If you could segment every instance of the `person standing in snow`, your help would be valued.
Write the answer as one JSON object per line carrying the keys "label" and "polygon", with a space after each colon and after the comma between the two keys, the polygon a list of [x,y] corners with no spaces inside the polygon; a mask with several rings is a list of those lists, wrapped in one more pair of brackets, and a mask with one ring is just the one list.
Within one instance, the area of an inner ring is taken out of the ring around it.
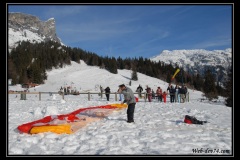
{"label": "person standing in snow", "polygon": [[176,92],[175,88],[171,85],[171,87],[169,91],[170,97],[170,101],[171,103],[175,102],[175,92]]}
{"label": "person standing in snow", "polygon": [[158,102],[162,102],[162,90],[159,86],[156,91]]}
{"label": "person standing in snow", "polygon": [[102,99],[102,95],[104,90],[102,86],[100,84],[100,95]]}
{"label": "person standing in snow", "polygon": [[179,91],[179,87],[176,83],[175,90],[176,90],[175,95],[175,102],[180,102],[180,96]]}
{"label": "person standing in snow", "polygon": [[152,102],[152,92],[150,87],[148,85],[146,89],[145,89],[147,93],[148,101],[151,102]]}
{"label": "person standing in snow", "polygon": [[121,92],[124,96],[124,102],[123,100],[122,105],[123,103],[127,103],[128,106],[127,111],[127,122],[130,123],[134,122],[134,113],[136,102],[136,101],[133,91],[128,87],[127,87],[123,84],[121,84],[120,86],[119,84],[120,94]]}
{"label": "person standing in snow", "polygon": [[184,85],[183,87],[184,89],[185,100],[187,100],[188,89],[187,88],[185,84]]}
{"label": "person standing in snow", "polygon": [[155,93],[153,89],[152,89],[151,93],[152,91],[152,99],[155,99]]}
{"label": "person standing in snow", "polygon": [[119,95],[119,101],[125,100],[124,99],[124,95],[122,94],[120,89],[118,89],[117,92]]}
{"label": "person standing in snow", "polygon": [[182,86],[183,87],[179,88],[180,98],[181,99],[181,103],[184,103],[186,100],[186,96],[187,90],[186,86],[182,85]]}
{"label": "person standing in snow", "polygon": [[110,93],[110,88],[108,87],[105,88],[105,93],[107,100],[108,101],[109,101]]}
{"label": "person standing in snow", "polygon": [[171,88],[172,84],[170,82],[167,88],[167,92],[169,95],[169,92]]}
{"label": "person standing in snow", "polygon": [[164,103],[166,103],[166,99],[168,94],[167,91],[164,91],[162,95],[162,97],[164,101]]}
{"label": "person standing in snow", "polygon": [[141,91],[142,93],[143,89],[141,85],[139,83],[139,87],[138,85],[136,92],[138,92],[138,97],[141,98],[142,98]]}

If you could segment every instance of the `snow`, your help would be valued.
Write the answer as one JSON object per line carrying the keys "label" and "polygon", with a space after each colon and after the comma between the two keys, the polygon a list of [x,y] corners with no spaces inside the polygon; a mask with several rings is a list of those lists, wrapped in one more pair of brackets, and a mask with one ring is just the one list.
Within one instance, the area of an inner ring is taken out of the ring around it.
{"label": "snow", "polygon": [[201,65],[206,65],[217,66],[215,65],[229,66],[229,63],[231,63],[232,55],[232,49],[230,48],[228,48],[224,50],[215,50],[211,51],[202,49],[184,50],[186,49],[178,50],[174,50],[170,51],[168,50],[164,50],[158,55],[154,56],[150,58],[153,62],[154,61],[158,62],[159,60],[167,64],[173,63],[172,64],[178,63],[179,66],[185,65],[189,65],[193,66],[195,62],[196,63],[200,61]]}
{"label": "snow", "polygon": [[19,30],[17,31],[11,28],[9,28],[8,31],[8,44],[10,47],[9,46],[9,50],[11,53],[11,48],[13,48],[17,46],[19,41],[21,42],[22,41],[30,41],[31,43],[40,42],[44,40],[44,37],[42,37],[39,35],[28,30]]}
{"label": "snow", "polygon": [[56,20],[52,17],[53,18],[50,18],[46,21],[54,21]]}
{"label": "snow", "polygon": [[[155,155],[156,156],[169,156],[173,155],[188,156],[199,156],[203,155],[210,156],[214,155],[221,156],[233,156],[232,108],[224,106],[224,100],[221,96],[216,102],[200,101],[203,93],[189,89],[190,98],[189,102],[183,103],[169,103],[169,96],[166,103],[161,103],[154,99],[151,103],[140,98],[136,105],[134,116],[135,123],[126,123],[127,116],[125,108],[119,111],[114,112],[108,116],[98,121],[90,123],[73,134],[59,134],[48,132],[36,134],[31,134],[21,133],[16,129],[19,125],[43,118],[49,115],[67,114],[80,108],[110,104],[120,103],[120,101],[116,101],[114,95],[110,95],[110,101],[106,101],[105,94],[102,98],[96,94],[92,94],[89,101],[87,94],[73,95],[65,95],[63,100],[61,95],[55,93],[64,85],[69,86],[81,92],[99,92],[99,86],[102,85],[105,89],[108,85],[112,92],[116,92],[119,84],[123,83],[136,91],[137,87],[140,83],[145,90],[147,84],[155,90],[160,86],[163,90],[167,89],[168,84],[161,80],[138,73],[138,81],[132,81],[131,86],[128,85],[131,77],[131,71],[127,70],[118,70],[118,74],[114,74],[110,73],[105,70],[95,66],[87,66],[82,60],[80,64],[73,62],[71,66],[55,69],[48,71],[48,80],[42,85],[29,89],[30,92],[53,92],[53,94],[42,94],[40,101],[37,94],[27,94],[26,100],[20,100],[20,94],[8,94],[8,130],[7,134],[8,152],[8,156],[43,156],[64,155],[68,156],[72,155],[79,156],[101,155],[122,156],[134,155],[145,156]],[[203,125],[187,124],[183,122],[185,115],[195,116],[199,120],[209,121]],[[18,91],[23,90],[20,85],[7,87],[10,90]],[[198,153],[194,153],[193,150],[198,150]]]}

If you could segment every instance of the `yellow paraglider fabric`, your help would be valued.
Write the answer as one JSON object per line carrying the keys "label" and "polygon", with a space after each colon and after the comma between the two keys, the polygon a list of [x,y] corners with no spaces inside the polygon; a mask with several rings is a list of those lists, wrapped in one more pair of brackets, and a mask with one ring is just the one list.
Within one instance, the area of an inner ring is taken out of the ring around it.
{"label": "yellow paraglider fabric", "polygon": [[181,69],[177,69],[171,79],[173,80],[177,74],[180,70]]}
{"label": "yellow paraglider fabric", "polygon": [[58,125],[54,126],[48,125],[50,126],[37,126],[33,127],[30,131],[30,134],[35,134],[45,132],[53,132],[58,134],[67,133],[65,134],[70,134],[72,133],[71,129],[71,125],[69,124],[65,124],[61,125]]}
{"label": "yellow paraglider fabric", "polygon": [[127,104],[112,104],[110,105],[118,108],[126,108],[127,106]]}

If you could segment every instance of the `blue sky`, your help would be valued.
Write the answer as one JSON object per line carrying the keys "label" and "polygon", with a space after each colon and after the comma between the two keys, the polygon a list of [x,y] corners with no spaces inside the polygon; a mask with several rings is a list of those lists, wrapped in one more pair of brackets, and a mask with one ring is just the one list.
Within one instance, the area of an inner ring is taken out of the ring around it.
{"label": "blue sky", "polygon": [[149,58],[158,55],[164,50],[196,49],[217,50],[224,50],[227,48],[232,48],[232,38],[233,26],[232,17],[233,6],[230,2],[225,4],[207,4],[203,5],[197,4],[170,4],[124,5],[120,4],[116,5],[102,5],[97,4],[93,5],[76,4],[72,5],[61,5],[57,4],[49,5],[30,5],[8,4],[8,12],[19,12],[37,16],[41,21],[46,21],[50,18],[54,18],[56,22],[56,31],[57,35],[65,45],[72,47],[77,47],[87,51],[93,52],[101,56],[120,57],[124,58],[129,57],[140,57]]}

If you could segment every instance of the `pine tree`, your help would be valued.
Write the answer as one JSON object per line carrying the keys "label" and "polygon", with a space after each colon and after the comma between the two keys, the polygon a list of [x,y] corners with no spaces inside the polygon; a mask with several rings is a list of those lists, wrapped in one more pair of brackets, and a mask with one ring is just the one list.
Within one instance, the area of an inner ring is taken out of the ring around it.
{"label": "pine tree", "polygon": [[203,86],[204,80],[203,82],[203,78],[199,75],[201,74],[197,74],[196,77],[193,78],[193,85],[195,89],[201,91]]}
{"label": "pine tree", "polygon": [[204,78],[203,91],[205,96],[211,101],[211,100],[216,98],[216,99],[218,98],[217,91],[215,83],[215,77],[211,72],[210,70],[206,70]]}
{"label": "pine tree", "polygon": [[233,93],[232,95],[233,90],[231,89],[233,89],[232,76],[232,70],[231,68],[228,75],[228,79],[224,85],[225,85],[225,92],[226,98],[225,103],[226,101],[225,105],[229,107],[233,107]]}
{"label": "pine tree", "polygon": [[107,60],[109,61],[108,71],[112,73],[117,74],[118,73],[117,68],[117,62],[115,58],[113,56],[112,58]]}
{"label": "pine tree", "polygon": [[11,58],[10,57],[9,55],[8,57],[8,78],[11,79],[12,79],[12,83],[14,86],[17,82],[17,75],[16,68]]}
{"label": "pine tree", "polygon": [[131,80],[137,81],[138,79],[136,66],[133,64],[132,67],[132,71]]}

